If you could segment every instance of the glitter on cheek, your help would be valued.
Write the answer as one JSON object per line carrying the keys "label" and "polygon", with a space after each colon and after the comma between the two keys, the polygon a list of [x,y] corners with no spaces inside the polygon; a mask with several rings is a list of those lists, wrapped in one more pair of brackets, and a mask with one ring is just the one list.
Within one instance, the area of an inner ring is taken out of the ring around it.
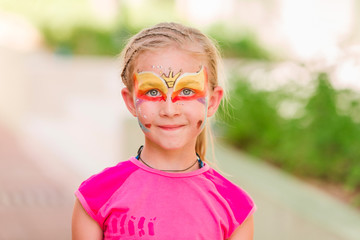
{"label": "glitter on cheek", "polygon": [[135,105],[136,107],[143,103],[145,101],[142,99],[136,98],[135,101]]}
{"label": "glitter on cheek", "polygon": [[143,124],[140,120],[139,116],[141,116],[146,119],[148,117],[144,114],[143,116],[142,113],[140,105],[145,101],[145,100],[137,98],[135,100],[135,107],[136,107],[138,123],[140,127],[143,131],[144,132],[146,133],[150,131],[151,124]]}

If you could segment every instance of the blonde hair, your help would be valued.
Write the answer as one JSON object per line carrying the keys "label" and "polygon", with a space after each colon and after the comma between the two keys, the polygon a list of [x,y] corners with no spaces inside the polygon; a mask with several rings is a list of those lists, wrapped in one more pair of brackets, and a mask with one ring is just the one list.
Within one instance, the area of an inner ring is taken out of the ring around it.
{"label": "blonde hair", "polygon": [[[146,51],[155,51],[160,48],[173,47],[179,48],[206,60],[208,72],[208,81],[210,89],[212,90],[219,85],[219,77],[222,69],[221,58],[217,47],[215,43],[197,29],[189,27],[176,23],[161,23],[141,31],[130,39],[121,54],[121,58],[123,65],[121,76],[124,85],[131,91],[133,91],[133,78],[134,68],[137,59],[140,54]],[[204,161],[207,147],[206,139],[207,131],[211,134],[208,127],[205,126],[204,128],[197,138],[195,150],[200,156]]]}

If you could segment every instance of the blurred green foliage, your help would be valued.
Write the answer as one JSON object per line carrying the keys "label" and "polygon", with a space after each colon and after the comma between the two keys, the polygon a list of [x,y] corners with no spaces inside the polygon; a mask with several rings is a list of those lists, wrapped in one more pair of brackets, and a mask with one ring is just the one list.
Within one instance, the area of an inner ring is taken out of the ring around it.
{"label": "blurred green foliage", "polygon": [[[186,24],[186,20],[181,18],[175,10],[175,1],[161,0],[142,1],[141,7],[136,4],[129,1],[120,1],[114,6],[118,9],[117,16],[110,21],[104,21],[96,16],[96,6],[92,6],[88,0],[80,0],[76,1],[66,0],[40,0],[32,1],[20,0],[14,1],[0,0],[0,9],[10,12],[16,13],[29,20],[39,29],[43,36],[46,47],[54,52],[62,54],[103,55],[115,56],[119,53],[129,38],[141,29],[163,21],[169,21],[182,22]],[[267,60],[271,58],[269,53],[261,47],[252,31],[232,28],[223,23],[216,23],[208,28],[207,32],[218,42],[225,57],[236,57]]]}
{"label": "blurred green foliage", "polygon": [[[114,56],[119,54],[127,42],[129,38],[145,27],[157,23],[163,18],[167,17],[171,14],[170,10],[174,3],[172,1],[160,0],[153,0],[148,2],[144,2],[140,9],[139,8],[129,7],[126,1],[119,2],[117,15],[110,23],[104,24],[99,23],[97,19],[89,14],[84,15],[85,21],[73,21],[60,27],[56,25],[43,21],[40,25],[40,30],[43,34],[47,47],[58,53],[68,53],[82,55],[103,55]],[[80,10],[78,14],[84,14]],[[172,19],[177,18],[174,15]]]}
{"label": "blurred green foliage", "polygon": [[113,29],[106,29],[88,25],[76,25],[78,26],[73,26],[67,34],[62,34],[55,30],[46,26],[42,28],[42,32],[48,47],[52,50],[58,53],[63,54],[95,55],[107,55],[114,56],[120,53],[126,42],[138,29],[131,28],[127,26],[118,26]]}
{"label": "blurred green foliage", "polygon": [[230,27],[223,23],[216,23],[209,27],[207,31],[206,31],[209,36],[217,42],[220,48],[223,55],[228,58],[242,58],[249,59],[270,60],[273,58],[273,54],[271,54],[268,50],[264,49],[259,41],[255,35],[251,30],[239,29],[235,29]]}
{"label": "blurred green foliage", "polygon": [[[352,107],[360,104],[359,100],[350,101],[349,112],[345,113],[339,113],[338,106],[338,97],[344,91],[337,91],[331,86],[326,73],[320,73],[315,80],[317,86],[312,96],[307,100],[301,116],[296,118],[284,118],[279,115],[277,106],[288,97],[282,90],[270,91],[262,91],[253,89],[247,80],[241,79],[234,79],[235,85],[230,93],[229,101],[220,109],[219,113],[220,120],[216,127],[223,133],[225,138],[232,144],[250,153],[268,161],[282,168],[299,176],[313,177],[336,183],[340,183],[353,191],[360,191],[360,124],[351,118]],[[346,94],[350,96],[352,92],[348,90]]]}
{"label": "blurred green foliage", "polygon": [[[115,25],[110,28],[106,28],[83,23],[72,25],[70,29],[60,30],[51,26],[44,25],[41,29],[46,43],[50,49],[61,52],[64,49],[75,54],[100,55],[107,55],[114,56],[120,52],[129,38],[143,28],[148,26],[144,23],[139,25],[129,24],[131,21],[120,19]],[[221,25],[215,25],[208,30],[209,34],[218,44],[224,57],[232,58],[233,57],[251,59],[269,60],[272,58],[270,53],[261,47],[254,35],[250,33],[244,34],[236,34],[233,36],[227,36],[219,30],[222,29]],[[123,12],[131,11],[123,8]],[[122,18],[129,14],[122,14]],[[234,32],[229,30],[228,32]]]}
{"label": "blurred green foliage", "polygon": [[[94,26],[81,24],[83,25],[74,25],[64,33],[51,27],[45,26],[41,29],[47,45],[52,49],[56,51],[56,50],[65,48],[69,51],[75,54],[104,55],[109,55],[113,56],[119,53],[124,46],[127,40],[145,26],[141,27],[135,27],[129,24],[120,24],[110,29],[106,29]],[[258,59],[267,60],[271,59],[271,55],[261,47],[254,36],[250,34],[238,37],[234,39],[227,38],[223,35],[214,33],[217,31],[210,34],[214,40],[218,43],[222,53],[226,57],[234,57],[252,59]]]}

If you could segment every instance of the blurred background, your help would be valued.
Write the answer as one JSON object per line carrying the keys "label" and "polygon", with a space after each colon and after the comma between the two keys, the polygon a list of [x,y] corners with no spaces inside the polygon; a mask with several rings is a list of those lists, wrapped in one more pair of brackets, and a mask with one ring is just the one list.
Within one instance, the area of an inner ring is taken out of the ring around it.
{"label": "blurred background", "polygon": [[219,168],[228,173],[230,178],[253,196],[258,208],[255,214],[255,239],[295,240],[300,239],[360,239],[360,4],[360,0],[306,0],[300,1],[280,0],[83,0],[0,0],[0,239],[70,239],[71,212],[74,200],[73,193],[81,182],[93,174],[133,155],[143,140],[135,119],[127,112],[120,95],[122,84],[119,76],[121,64],[117,57],[129,37],[141,29],[163,21],[173,21],[199,28],[217,42],[223,55],[229,99],[220,110],[212,125],[218,142],[215,153]]}

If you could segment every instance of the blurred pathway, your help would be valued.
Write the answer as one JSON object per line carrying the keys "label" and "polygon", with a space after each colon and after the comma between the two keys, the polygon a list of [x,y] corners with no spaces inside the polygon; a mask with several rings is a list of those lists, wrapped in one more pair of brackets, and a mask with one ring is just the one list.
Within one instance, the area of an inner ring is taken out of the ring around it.
{"label": "blurred pathway", "polygon": [[246,189],[254,198],[258,208],[255,214],[255,222],[256,228],[255,235],[255,239],[288,240],[360,240],[360,212],[312,186],[264,162],[260,161],[226,145],[220,144],[216,144],[216,156],[219,161],[219,165],[225,172],[230,174],[230,178],[240,186]]}
{"label": "blurred pathway", "polygon": [[[70,231],[71,209],[73,205],[73,197],[70,183],[74,183],[76,179],[72,171],[61,166],[61,162],[41,149],[41,145],[37,145],[42,155],[36,155],[32,149],[26,150],[30,145],[26,146],[22,144],[20,139],[10,131],[2,126],[0,126],[0,161],[1,165],[0,170],[0,240],[25,239],[70,239]],[[41,161],[39,160],[52,162],[52,167],[56,168],[57,172],[63,171],[61,178],[56,178],[59,176],[51,176],[54,169],[45,169],[37,164]],[[31,147],[36,147],[33,141]]]}
{"label": "blurred pathway", "polygon": [[120,97],[119,88],[113,61],[109,59],[96,59],[61,57],[41,52],[21,53],[0,48],[0,240],[14,240],[71,239],[71,218],[74,199],[74,191],[85,178],[118,160],[119,148],[119,117],[121,113],[121,104],[112,98]]}

